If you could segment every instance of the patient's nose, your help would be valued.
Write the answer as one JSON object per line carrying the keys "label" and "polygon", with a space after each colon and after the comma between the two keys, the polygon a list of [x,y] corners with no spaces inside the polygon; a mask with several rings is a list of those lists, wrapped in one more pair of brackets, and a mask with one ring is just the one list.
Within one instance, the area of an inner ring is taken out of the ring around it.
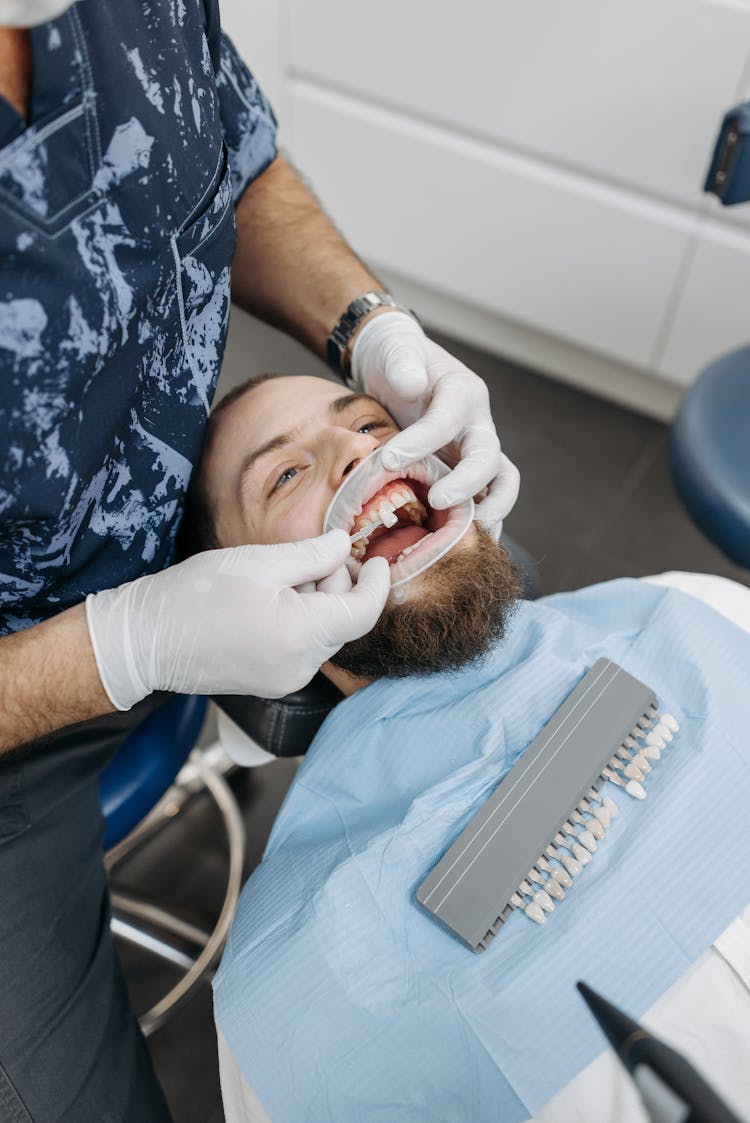
{"label": "patient's nose", "polygon": [[338,436],[333,440],[332,447],[334,451],[332,467],[332,485],[337,488],[345,477],[367,456],[382,443],[379,437],[372,434],[366,434],[347,431],[343,433],[339,432]]}

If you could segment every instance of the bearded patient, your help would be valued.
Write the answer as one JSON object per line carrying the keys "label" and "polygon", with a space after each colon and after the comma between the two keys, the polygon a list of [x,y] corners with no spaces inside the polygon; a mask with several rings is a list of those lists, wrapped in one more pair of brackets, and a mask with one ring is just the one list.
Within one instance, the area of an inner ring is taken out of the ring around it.
{"label": "bearded patient", "polygon": [[[269,375],[254,379],[227,395],[210,417],[199,475],[191,488],[186,519],[188,551],[246,544],[268,544],[294,541],[320,534],[328,506],[343,481],[360,462],[399,431],[393,419],[381,404],[367,395],[344,392],[341,385],[318,377]],[[507,614],[520,594],[518,572],[503,548],[476,522],[452,550],[404,586],[404,600],[390,599],[373,632],[343,647],[323,671],[346,694],[361,679],[453,670],[482,657],[503,634]],[[403,558],[418,548],[440,548],[448,513],[430,509],[426,484],[407,469],[403,477],[375,483],[375,492],[360,496],[362,510],[351,525],[352,536],[362,527],[376,525],[370,536],[352,545],[351,571],[373,556],[386,557],[395,575]],[[383,504],[394,508],[395,525],[388,527],[382,523]]]}
{"label": "bearded patient", "polygon": [[[580,978],[686,1054],[741,1111],[750,1101],[750,1068],[745,1061],[750,1024],[750,863],[735,860],[746,849],[750,780],[750,694],[750,590],[721,578],[682,574],[612,582],[535,601],[521,600],[517,575],[503,550],[475,523],[446,555],[401,587],[394,579],[447,535],[449,515],[431,510],[417,465],[400,480],[377,478],[352,523],[351,570],[378,553],[391,564],[392,596],[374,631],[339,652],[322,670],[344,694],[313,739],[274,824],[263,858],[243,890],[213,990],[226,1123],[466,1123],[646,1123],[642,1101],[579,998],[575,984]],[[515,910],[483,956],[474,956],[416,905],[415,890],[595,662],[604,655],[647,684],[681,729],[645,781],[648,798],[641,803],[606,781],[618,808],[589,863],[573,875],[542,928]],[[318,535],[341,481],[367,479],[367,456],[397,432],[393,420],[378,402],[319,378],[271,377],[235,391],[214,412],[185,522],[189,549],[284,542]]]}

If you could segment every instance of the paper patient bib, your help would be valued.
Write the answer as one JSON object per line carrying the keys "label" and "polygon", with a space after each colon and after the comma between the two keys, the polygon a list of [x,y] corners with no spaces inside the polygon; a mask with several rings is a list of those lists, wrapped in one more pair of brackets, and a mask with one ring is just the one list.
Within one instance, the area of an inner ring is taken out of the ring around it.
{"label": "paper patient bib", "polygon": [[[747,860],[747,809],[750,804],[750,636],[686,594],[625,580],[520,605],[505,639],[481,665],[455,673],[377,682],[339,705],[319,732],[276,820],[263,861],[246,885],[215,985],[216,1019],[247,1081],[253,1086],[274,1123],[365,1121],[512,1123],[528,1118],[603,1050],[603,1038],[574,988],[580,978],[638,1018],[677,980],[750,901],[750,864]],[[620,812],[595,855],[543,928],[514,913],[485,954],[474,956],[414,903],[415,889],[574,686],[600,656],[607,656],[653,688],[663,709],[675,715],[682,729],[649,779],[647,800],[640,804],[612,787]]]}

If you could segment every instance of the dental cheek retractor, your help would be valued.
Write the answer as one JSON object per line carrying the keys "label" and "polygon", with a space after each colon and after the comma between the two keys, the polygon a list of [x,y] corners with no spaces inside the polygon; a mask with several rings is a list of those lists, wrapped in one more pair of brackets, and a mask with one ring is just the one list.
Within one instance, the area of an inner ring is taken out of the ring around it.
{"label": "dental cheek retractor", "polygon": [[[367,526],[352,534],[353,523],[388,484],[394,481],[415,481],[428,491],[437,480],[449,474],[450,468],[433,454],[411,464],[401,471],[386,471],[382,464],[382,447],[379,447],[362,460],[346,477],[331,501],[324,520],[324,532],[334,529],[345,529],[351,536],[353,554],[346,563],[354,580],[361,564],[354,554],[364,555],[363,545],[382,527],[390,531],[402,521],[398,513],[404,497],[397,494],[395,499],[376,507],[377,513]],[[423,525],[428,528],[430,523],[442,523],[408,548],[390,568],[392,590],[397,590],[433,565],[452,549],[467,532],[474,518],[474,504],[471,498],[445,511],[428,512]],[[396,601],[404,599],[403,590],[393,594]]]}

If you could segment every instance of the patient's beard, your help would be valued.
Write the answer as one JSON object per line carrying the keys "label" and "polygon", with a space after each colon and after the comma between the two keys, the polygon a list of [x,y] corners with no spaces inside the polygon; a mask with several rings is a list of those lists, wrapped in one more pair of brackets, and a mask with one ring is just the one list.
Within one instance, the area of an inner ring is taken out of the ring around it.
{"label": "patient's beard", "polygon": [[400,604],[389,603],[371,632],[341,648],[331,662],[352,674],[366,678],[399,677],[459,669],[480,659],[501,639],[512,607],[521,595],[520,573],[505,551],[482,527],[476,524],[476,543],[454,549],[420,577],[418,593]]}

